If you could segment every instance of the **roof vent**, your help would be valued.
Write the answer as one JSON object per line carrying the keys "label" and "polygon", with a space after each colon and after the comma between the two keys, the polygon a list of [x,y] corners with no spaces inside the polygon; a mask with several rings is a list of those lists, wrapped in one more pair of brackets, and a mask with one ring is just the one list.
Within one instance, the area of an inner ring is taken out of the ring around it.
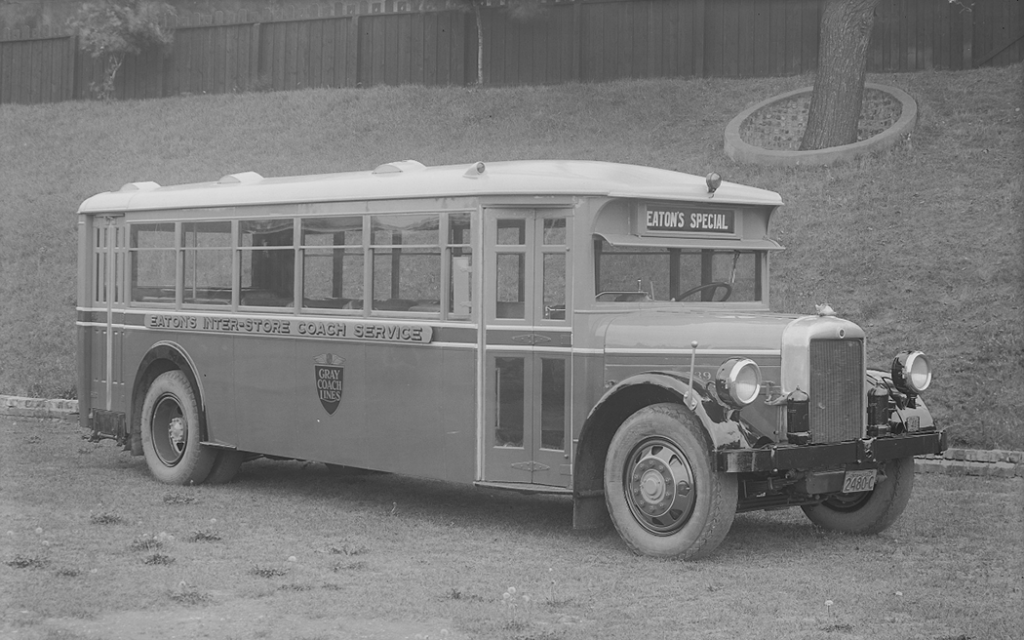
{"label": "roof vent", "polygon": [[239,184],[252,184],[257,183],[263,180],[263,176],[255,172],[250,171],[241,173],[227,175],[222,177],[218,182],[218,184],[228,185]]}
{"label": "roof vent", "polygon": [[414,160],[407,160],[403,161],[398,161],[379,165],[371,172],[377,175],[384,174],[407,173],[405,172],[421,171],[427,168],[421,163]]}
{"label": "roof vent", "polygon": [[151,181],[147,181],[145,182],[137,182],[124,184],[118,191],[122,192],[151,191],[161,187],[158,183]]}

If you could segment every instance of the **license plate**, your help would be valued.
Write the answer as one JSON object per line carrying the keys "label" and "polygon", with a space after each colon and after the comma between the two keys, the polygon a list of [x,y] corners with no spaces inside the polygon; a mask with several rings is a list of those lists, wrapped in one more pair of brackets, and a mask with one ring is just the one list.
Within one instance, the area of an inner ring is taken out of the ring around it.
{"label": "license plate", "polygon": [[855,493],[869,491],[873,490],[875,485],[877,471],[873,469],[867,470],[854,470],[846,471],[842,491],[842,493]]}

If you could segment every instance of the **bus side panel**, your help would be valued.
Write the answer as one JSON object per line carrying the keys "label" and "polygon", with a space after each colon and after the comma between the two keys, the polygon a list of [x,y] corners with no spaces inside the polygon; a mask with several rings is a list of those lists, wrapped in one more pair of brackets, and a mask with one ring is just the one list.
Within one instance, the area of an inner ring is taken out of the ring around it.
{"label": "bus side panel", "polygon": [[86,328],[91,356],[87,373],[89,380],[89,391],[92,408],[99,409],[106,409],[107,405],[106,390],[107,330],[101,327],[94,326]]}
{"label": "bus side panel", "polygon": [[234,397],[235,391],[231,367],[235,357],[235,341],[218,336],[202,335],[188,335],[179,337],[196,366],[196,375],[201,385],[206,413],[207,439],[212,442],[238,447],[242,430],[234,411]]}
{"label": "bus side panel", "polygon": [[[248,451],[400,473],[429,478],[471,482],[475,472],[475,351],[467,349],[456,351],[437,346],[365,342],[238,338],[235,357],[236,413],[240,425],[239,448]],[[341,399],[332,404],[332,394],[321,391],[338,391]]]}
{"label": "bus side panel", "polygon": [[[444,479],[448,474],[445,446],[446,422],[444,380],[452,374],[443,365],[444,349],[438,346],[390,344],[368,344],[368,365],[364,375],[367,380],[367,413],[369,417],[368,430],[364,455],[377,462],[378,468],[421,477]],[[468,460],[472,464],[473,457],[471,453]],[[466,426],[472,428],[472,420]]]}
{"label": "bus side panel", "polygon": [[[365,347],[360,343],[326,342],[282,338],[236,337],[233,377],[235,388],[235,413],[239,428],[239,448],[258,453],[341,464],[354,464],[356,460],[350,454],[359,450],[358,438],[364,427],[363,384],[359,375],[365,355]],[[318,382],[327,371],[341,382],[341,402],[324,406],[320,399]]]}
{"label": "bus side panel", "polygon": [[444,479],[455,482],[470,483],[475,479],[477,434],[476,427],[476,363],[477,353],[476,349],[442,348],[442,369],[437,375],[442,379],[441,402],[441,424],[444,434],[444,450],[442,458],[446,467]]}
{"label": "bus side panel", "polygon": [[79,417],[80,427],[89,428],[89,415],[94,403],[94,386],[92,369],[94,356],[93,351],[93,335],[95,331],[93,328],[79,325],[77,329],[78,359],[78,378],[77,393],[79,405]]}

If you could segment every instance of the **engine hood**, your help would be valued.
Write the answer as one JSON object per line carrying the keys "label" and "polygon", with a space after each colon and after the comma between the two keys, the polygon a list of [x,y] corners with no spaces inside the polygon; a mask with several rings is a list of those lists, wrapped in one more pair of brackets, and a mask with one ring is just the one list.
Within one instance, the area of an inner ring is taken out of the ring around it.
{"label": "engine hood", "polygon": [[788,326],[802,317],[794,315],[773,314],[765,312],[737,312],[659,309],[640,311],[612,318],[608,323],[605,334],[605,352],[669,352],[681,350],[690,351],[696,340],[698,353],[726,353],[734,355],[780,355],[783,343],[783,333]]}

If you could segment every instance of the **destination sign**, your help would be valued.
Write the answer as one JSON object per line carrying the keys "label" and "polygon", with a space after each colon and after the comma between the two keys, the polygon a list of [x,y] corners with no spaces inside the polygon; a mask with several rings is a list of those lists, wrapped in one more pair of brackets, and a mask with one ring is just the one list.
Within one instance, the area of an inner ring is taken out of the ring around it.
{"label": "destination sign", "polygon": [[360,320],[320,320],[289,318],[267,318],[236,316],[215,316],[180,314],[154,314],[145,315],[145,328],[245,335],[268,335],[384,342],[417,343],[430,343],[432,339],[432,326],[413,323],[389,323]]}
{"label": "destination sign", "polygon": [[674,207],[647,205],[645,212],[645,223],[647,232],[689,232],[731,234],[735,234],[735,211],[716,209],[703,209],[687,207]]}

